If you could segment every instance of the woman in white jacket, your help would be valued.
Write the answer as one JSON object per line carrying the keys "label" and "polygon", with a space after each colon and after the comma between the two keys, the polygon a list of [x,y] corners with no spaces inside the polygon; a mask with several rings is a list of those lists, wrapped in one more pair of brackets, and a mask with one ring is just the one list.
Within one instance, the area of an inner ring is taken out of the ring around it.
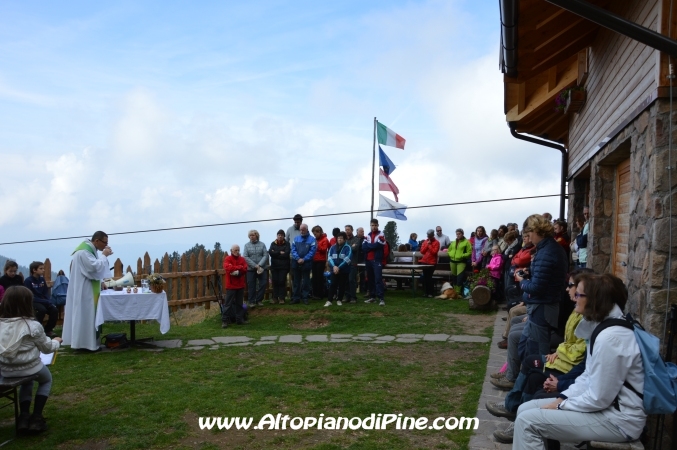
{"label": "woman in white jacket", "polygon": [[[638,439],[646,422],[642,399],[623,383],[628,382],[637,392],[643,392],[644,382],[644,372],[640,351],[632,330],[617,325],[602,330],[596,338],[592,354],[589,345],[585,372],[554,401],[550,399],[535,400],[522,404],[518,410],[515,426],[513,448],[521,449],[545,449],[545,439],[572,442],[596,440],[610,442],[626,442]],[[607,318],[623,318],[622,310],[627,302],[627,291],[622,281],[611,274],[593,275],[582,275],[576,290],[576,311],[583,315],[583,319],[576,328],[575,335],[589,341],[596,326]]]}
{"label": "woman in white jacket", "polygon": [[7,289],[0,307],[0,372],[4,378],[26,377],[37,374],[37,380],[38,386],[33,413],[29,413],[32,397],[33,381],[21,385],[19,398],[20,408],[20,414],[17,426],[19,432],[44,432],[47,428],[42,412],[51,390],[52,378],[50,371],[42,362],[40,358],[40,352],[47,354],[56,351],[60,346],[61,338],[57,337],[53,339],[47,337],[41,324],[34,320],[33,301],[33,296],[30,290],[22,286],[14,286]]}

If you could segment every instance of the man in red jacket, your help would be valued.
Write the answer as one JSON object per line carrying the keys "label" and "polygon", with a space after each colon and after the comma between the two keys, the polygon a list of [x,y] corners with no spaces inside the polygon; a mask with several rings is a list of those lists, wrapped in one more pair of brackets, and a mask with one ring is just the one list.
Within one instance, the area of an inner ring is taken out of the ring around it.
{"label": "man in red jacket", "polygon": [[240,256],[240,247],[234,244],[231,248],[231,254],[224,259],[223,266],[225,273],[225,284],[226,288],[225,305],[222,314],[222,328],[227,328],[229,322],[235,317],[235,322],[240,325],[249,323],[244,318],[243,304],[244,294],[244,290],[246,283],[246,275],[248,267],[246,260]]}

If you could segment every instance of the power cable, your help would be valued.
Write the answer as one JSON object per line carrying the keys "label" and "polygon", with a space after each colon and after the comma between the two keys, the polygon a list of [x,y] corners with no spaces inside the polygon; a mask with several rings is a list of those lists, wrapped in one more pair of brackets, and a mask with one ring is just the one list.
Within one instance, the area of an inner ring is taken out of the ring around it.
{"label": "power cable", "polygon": [[[289,220],[291,217],[282,217],[284,218],[265,219],[198,225],[141,230],[111,233],[107,233],[108,236],[135,234],[166,231],[224,226]],[[510,201],[555,197],[559,197],[560,194],[546,195],[484,200],[438,204],[415,206],[407,206],[407,209],[416,209],[475,204]],[[89,238],[92,235],[85,235],[83,236],[74,236],[31,240],[0,243],[0,245],[11,245],[75,239]],[[308,218],[326,217],[355,214],[371,213],[371,210],[361,210],[357,211],[310,215],[303,217]],[[389,211],[393,209],[380,209],[375,211]]]}

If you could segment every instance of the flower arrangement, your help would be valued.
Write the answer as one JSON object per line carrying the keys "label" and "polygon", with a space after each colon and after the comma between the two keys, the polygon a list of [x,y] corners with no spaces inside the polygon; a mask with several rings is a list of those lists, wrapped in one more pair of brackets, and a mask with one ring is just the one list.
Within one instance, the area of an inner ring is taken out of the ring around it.
{"label": "flower arrangement", "polygon": [[147,277],[151,291],[155,293],[159,293],[163,292],[164,286],[166,281],[161,275],[157,274],[152,274]]}
{"label": "flower arrangement", "polygon": [[[560,112],[565,114],[571,110],[573,112],[577,112],[582,106],[585,101],[586,95],[585,87],[574,87],[572,88],[565,89],[559,92],[555,99],[555,111]],[[571,108],[573,102],[575,108]]]}
{"label": "flower arrangement", "polygon": [[494,292],[495,287],[495,283],[491,277],[488,269],[482,269],[475,272],[469,277],[469,281],[470,285],[469,288],[471,293],[476,286],[485,286]]}

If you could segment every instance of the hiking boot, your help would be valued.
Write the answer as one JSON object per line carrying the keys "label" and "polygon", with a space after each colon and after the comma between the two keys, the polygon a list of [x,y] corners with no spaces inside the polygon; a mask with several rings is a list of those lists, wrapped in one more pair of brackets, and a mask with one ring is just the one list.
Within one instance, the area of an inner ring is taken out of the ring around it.
{"label": "hiking boot", "polygon": [[255,308],[256,304],[257,303],[255,303],[251,302],[253,303],[248,303],[248,307],[251,308]]}
{"label": "hiking boot", "polygon": [[510,423],[506,429],[502,431],[498,430],[493,433],[494,438],[500,443],[511,444],[513,443],[514,427],[514,423]]}
{"label": "hiking boot", "polygon": [[30,416],[29,412],[24,414],[20,414],[18,420],[17,425],[17,429],[19,433],[24,433],[28,431],[30,423]]}
{"label": "hiking boot", "polygon": [[516,413],[508,411],[505,407],[504,402],[486,402],[485,406],[488,412],[493,415],[497,417],[502,417],[506,418],[511,421],[514,421],[516,417]]}
{"label": "hiking boot", "polygon": [[285,299],[283,298],[279,298],[278,300],[278,304],[282,305],[285,304]]}
{"label": "hiking boot", "polygon": [[504,321],[507,321],[507,316],[506,318],[505,316],[501,318],[503,322]]}
{"label": "hiking boot", "polygon": [[28,431],[38,433],[46,431],[48,427],[44,418],[41,414],[37,415],[31,415],[29,421]]}
{"label": "hiking boot", "polygon": [[342,306],[342,304],[343,304],[341,300],[337,300],[337,306]]}
{"label": "hiking boot", "polygon": [[324,306],[327,307],[332,306],[332,302],[331,301],[327,301]]}
{"label": "hiking boot", "polygon": [[379,306],[386,306],[386,305],[383,299],[381,299],[379,303]]}
{"label": "hiking boot", "polygon": [[353,299],[348,303],[352,304],[356,304],[357,302],[357,300],[355,299]]}
{"label": "hiking boot", "polygon": [[492,379],[490,380],[491,384],[498,388],[502,390],[509,391],[513,388],[515,383],[514,382],[509,380],[504,376],[504,377],[497,379]]}
{"label": "hiking boot", "polygon": [[365,299],[365,303],[374,303],[376,302],[376,298],[370,298],[366,300]]}
{"label": "hiking boot", "polygon": [[270,304],[278,304],[278,300],[276,298],[272,298],[274,299],[271,299]]}
{"label": "hiking boot", "polygon": [[501,371],[494,373],[490,374],[490,377],[495,379],[499,379],[505,377],[506,371]]}
{"label": "hiking boot", "polygon": [[260,307],[263,307],[264,305],[264,303],[262,302],[258,302],[256,305]]}
{"label": "hiking boot", "polygon": [[498,343],[497,344],[498,348],[503,349],[507,349],[508,345],[508,340],[504,338],[503,340]]}
{"label": "hiking boot", "polygon": [[238,325],[247,325],[250,323],[246,320],[241,321],[237,322]]}
{"label": "hiking boot", "polygon": [[222,328],[224,328],[224,329],[228,327],[228,322],[226,321],[222,321]]}

